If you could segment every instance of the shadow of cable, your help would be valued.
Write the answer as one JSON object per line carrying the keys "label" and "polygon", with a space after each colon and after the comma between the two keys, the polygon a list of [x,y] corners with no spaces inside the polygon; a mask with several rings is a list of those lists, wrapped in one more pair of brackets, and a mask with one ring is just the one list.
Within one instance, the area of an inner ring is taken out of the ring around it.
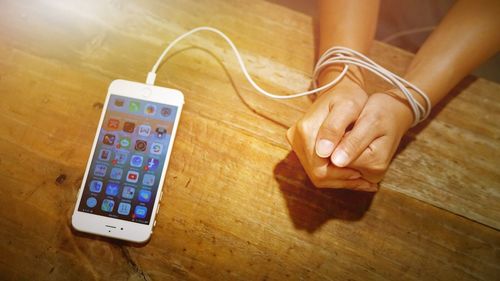
{"label": "shadow of cable", "polygon": [[334,219],[350,221],[356,221],[361,220],[370,207],[375,193],[336,189],[317,189],[309,180],[298,159],[294,153],[290,152],[287,157],[278,163],[275,167],[274,172],[274,176],[279,185],[281,191],[286,202],[290,217],[296,229],[304,230],[310,233],[313,233],[328,221]]}

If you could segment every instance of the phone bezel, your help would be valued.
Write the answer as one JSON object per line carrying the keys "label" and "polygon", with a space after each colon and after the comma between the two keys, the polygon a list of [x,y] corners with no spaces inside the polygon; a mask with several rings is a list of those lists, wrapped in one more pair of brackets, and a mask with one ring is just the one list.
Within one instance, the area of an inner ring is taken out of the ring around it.
{"label": "phone bezel", "polygon": [[[158,212],[159,204],[163,190],[163,186],[177,130],[184,101],[183,94],[178,90],[149,85],[141,83],[123,80],[114,80],[109,87],[92,146],[90,154],[75,205],[71,223],[76,230],[93,234],[140,243],[147,241],[150,237],[156,221],[156,216]],[[177,109],[171,136],[171,142],[168,147],[163,168],[159,182],[152,213],[149,224],[144,224],[82,212],[78,210],[89,171],[105,116],[109,101],[111,95],[133,98],[175,106]]]}

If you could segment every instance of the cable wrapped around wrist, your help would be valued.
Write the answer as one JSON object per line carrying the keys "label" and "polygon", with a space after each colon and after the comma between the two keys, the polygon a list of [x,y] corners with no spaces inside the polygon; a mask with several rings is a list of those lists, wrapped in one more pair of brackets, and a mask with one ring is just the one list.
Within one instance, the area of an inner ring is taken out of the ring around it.
{"label": "cable wrapped around wrist", "polygon": [[[288,99],[300,97],[317,93],[330,88],[334,86],[346,76],[350,65],[354,65],[368,70],[382,78],[389,83],[402,92],[408,101],[414,115],[414,119],[413,126],[424,120],[430,114],[431,108],[431,103],[426,94],[417,87],[395,74],[377,64],[364,55],[351,49],[344,47],[333,47],[327,50],[319,59],[315,66],[312,81],[313,89],[304,92],[287,95],[277,95],[269,92],[259,86],[250,75],[238,50],[230,38],[221,31],[215,28],[206,26],[202,26],[193,29],[177,37],[166,47],[153,66],[151,70],[147,75],[146,84],[154,85],[156,78],[156,73],[162,61],[173,47],[178,43],[194,33],[205,31],[214,33],[222,37],[229,45],[233,51],[245,77],[252,86],[262,95],[275,99]],[[322,70],[329,66],[338,64],[344,65],[343,69],[339,75],[331,81],[319,87],[316,82],[319,75]],[[425,105],[421,105],[410,92],[408,88],[412,89],[424,99]]]}
{"label": "cable wrapped around wrist", "polygon": [[[322,70],[333,65],[344,65],[343,70],[335,80],[339,80],[339,77],[345,77],[349,68],[349,65],[354,65],[367,70],[377,75],[396,88],[401,91],[407,100],[409,105],[413,112],[414,118],[413,126],[414,126],[426,119],[429,115],[431,110],[431,104],[430,100],[426,94],[416,86],[397,75],[384,68],[373,61],[366,56],[354,50],[344,47],[334,46],[323,53],[317,62],[314,68],[312,82],[313,88],[318,88],[317,80]],[[420,104],[408,89],[409,88],[413,90],[423,98],[425,105]]]}

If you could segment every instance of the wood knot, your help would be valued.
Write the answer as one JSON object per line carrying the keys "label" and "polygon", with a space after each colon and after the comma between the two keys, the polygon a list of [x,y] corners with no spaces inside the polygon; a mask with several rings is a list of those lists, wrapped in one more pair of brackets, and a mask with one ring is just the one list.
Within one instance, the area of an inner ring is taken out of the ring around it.
{"label": "wood knot", "polygon": [[95,102],[93,105],[93,108],[96,109],[102,109],[103,107],[103,103],[99,102]]}
{"label": "wood knot", "polygon": [[55,183],[58,185],[62,185],[66,179],[68,177],[64,174],[61,174],[56,178]]}

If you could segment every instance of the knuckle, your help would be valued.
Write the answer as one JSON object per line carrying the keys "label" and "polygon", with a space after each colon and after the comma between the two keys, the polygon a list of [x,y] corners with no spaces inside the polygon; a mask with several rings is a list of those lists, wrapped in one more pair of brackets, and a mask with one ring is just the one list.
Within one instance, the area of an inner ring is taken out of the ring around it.
{"label": "knuckle", "polygon": [[351,99],[347,99],[342,102],[342,106],[350,109],[355,109],[359,108],[359,104],[355,101]]}
{"label": "knuckle", "polygon": [[326,178],[327,174],[326,173],[326,169],[314,168],[310,171],[309,175],[311,182],[317,187],[326,187]]}
{"label": "knuckle", "polygon": [[366,123],[371,124],[369,125],[373,128],[379,129],[377,128],[382,128],[383,120],[383,115],[379,112],[375,112],[363,118]]}
{"label": "knuckle", "polygon": [[297,131],[301,136],[305,135],[310,131],[310,127],[309,122],[303,119],[301,119],[297,122],[296,127]]}
{"label": "knuckle", "polygon": [[372,128],[377,125],[378,122],[379,124],[379,120],[376,116],[376,114],[368,113],[370,114],[361,114],[358,121],[359,123],[363,123],[370,124],[371,129]]}
{"label": "knuckle", "polygon": [[379,129],[383,128],[383,122],[381,116],[377,115],[373,116],[370,121],[373,128]]}
{"label": "knuckle", "polygon": [[311,173],[312,177],[318,180],[324,180],[326,177],[326,169],[314,168],[311,171]]}
{"label": "knuckle", "polygon": [[370,150],[370,153],[368,153],[367,160],[368,163],[367,168],[373,173],[378,174],[383,173],[387,170],[389,165],[389,161],[387,161],[379,154],[375,152]]}
{"label": "knuckle", "polygon": [[344,140],[343,147],[347,154],[350,154],[355,153],[353,152],[357,150],[357,144],[361,141],[359,137],[353,134],[352,133],[349,137]]}
{"label": "knuckle", "polygon": [[383,163],[376,163],[370,167],[373,172],[373,173],[378,174],[383,173],[387,170],[388,166]]}
{"label": "knuckle", "polygon": [[330,135],[335,136],[340,134],[342,130],[342,129],[338,124],[334,123],[325,123],[321,125],[320,131],[326,135]]}

